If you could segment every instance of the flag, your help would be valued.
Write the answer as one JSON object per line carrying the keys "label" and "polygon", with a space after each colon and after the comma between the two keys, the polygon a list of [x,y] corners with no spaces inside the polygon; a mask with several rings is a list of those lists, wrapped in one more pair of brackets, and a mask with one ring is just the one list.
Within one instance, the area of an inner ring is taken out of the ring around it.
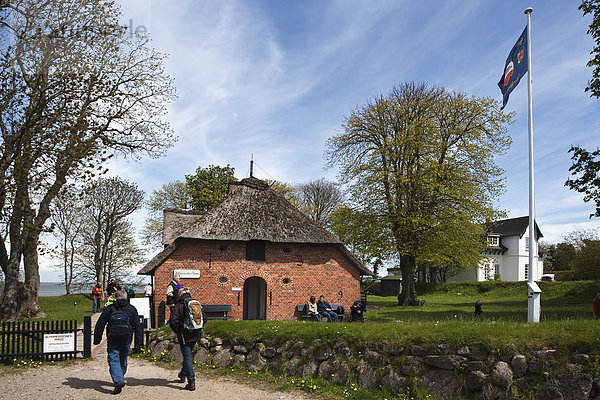
{"label": "flag", "polygon": [[498,85],[503,95],[503,103],[501,110],[506,106],[509,96],[512,91],[518,84],[520,80],[528,70],[527,51],[527,28],[526,26],[523,32],[510,52],[506,60],[504,71]]}

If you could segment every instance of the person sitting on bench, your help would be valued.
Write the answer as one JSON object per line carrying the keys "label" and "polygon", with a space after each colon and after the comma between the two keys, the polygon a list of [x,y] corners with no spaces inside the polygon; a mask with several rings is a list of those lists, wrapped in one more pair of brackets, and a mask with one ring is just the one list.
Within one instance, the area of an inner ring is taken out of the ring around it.
{"label": "person sitting on bench", "polygon": [[317,307],[316,298],[315,296],[311,296],[308,303],[307,302],[306,309],[307,315],[311,316],[316,320],[320,322],[322,318],[321,314],[318,312]]}
{"label": "person sitting on bench", "polygon": [[324,295],[321,295],[317,304],[317,309],[319,313],[327,317],[330,323],[331,322],[338,322],[338,316],[336,312],[332,310],[330,305],[325,299]]}

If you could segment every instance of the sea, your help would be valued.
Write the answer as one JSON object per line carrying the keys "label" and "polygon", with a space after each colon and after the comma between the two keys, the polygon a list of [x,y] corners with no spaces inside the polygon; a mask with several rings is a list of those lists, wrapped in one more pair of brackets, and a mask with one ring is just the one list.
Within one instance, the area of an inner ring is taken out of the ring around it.
{"label": "sea", "polygon": [[[60,282],[41,282],[39,291],[38,296],[48,297],[49,296],[60,296],[66,294],[66,290],[64,284]],[[71,287],[71,294],[80,293],[84,293],[86,294],[91,293],[92,287],[94,285],[90,285],[89,288],[74,286]],[[134,290],[136,294],[143,293],[144,287],[140,287],[134,286]]]}

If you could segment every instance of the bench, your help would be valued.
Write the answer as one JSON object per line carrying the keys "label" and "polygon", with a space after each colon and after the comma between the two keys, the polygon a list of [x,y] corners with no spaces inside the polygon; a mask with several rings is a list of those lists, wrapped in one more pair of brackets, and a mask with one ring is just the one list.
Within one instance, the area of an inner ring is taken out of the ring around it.
{"label": "bench", "polygon": [[204,315],[204,320],[221,320],[232,319],[232,317],[227,314],[232,311],[232,306],[229,304],[203,304],[202,308]]}
{"label": "bench", "polygon": [[[299,313],[302,320],[314,320],[314,318],[306,312],[306,304],[298,304],[296,307],[296,311]],[[341,305],[339,304],[331,304],[331,307],[334,312],[338,315],[338,318],[339,322],[342,322],[344,317],[344,313],[340,312],[340,309]],[[327,318],[324,318],[323,321],[327,321]]]}

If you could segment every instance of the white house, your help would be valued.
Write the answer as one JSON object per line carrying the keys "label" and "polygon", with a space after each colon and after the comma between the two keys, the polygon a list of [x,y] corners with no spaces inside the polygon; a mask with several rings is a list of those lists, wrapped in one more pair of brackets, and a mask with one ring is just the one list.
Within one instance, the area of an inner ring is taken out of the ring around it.
{"label": "white house", "polygon": [[529,255],[530,247],[535,252],[533,273],[535,281],[539,281],[543,274],[543,260],[537,251],[539,238],[544,237],[535,222],[535,242],[532,247],[529,242],[529,218],[526,216],[493,222],[488,225],[487,238],[487,245],[482,252],[482,259],[477,267],[466,270],[448,279],[448,281],[479,281],[492,280],[496,278],[505,281],[529,281]]}

